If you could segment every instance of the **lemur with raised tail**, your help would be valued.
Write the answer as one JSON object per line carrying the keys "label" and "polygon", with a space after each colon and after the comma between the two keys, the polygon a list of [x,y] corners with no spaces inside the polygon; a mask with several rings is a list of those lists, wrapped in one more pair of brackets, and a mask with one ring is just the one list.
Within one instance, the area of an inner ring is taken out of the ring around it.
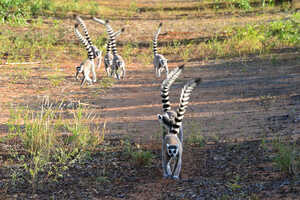
{"label": "lemur with raised tail", "polygon": [[88,84],[92,84],[92,81],[89,75],[92,70],[95,66],[94,60],[95,56],[93,48],[90,45],[86,39],[82,36],[78,30],[78,24],[75,24],[74,29],[75,34],[84,45],[88,53],[88,59],[87,59],[80,64],[80,65],[76,67],[76,74],[75,76],[77,80],[80,73],[84,74],[81,82],[81,88],[85,83],[87,80]]}
{"label": "lemur with raised tail", "polygon": [[160,77],[161,76],[161,72],[164,70],[166,71],[166,75],[168,75],[168,67],[167,60],[163,55],[159,54],[158,53],[157,48],[157,44],[158,36],[161,30],[162,24],[163,23],[160,23],[157,31],[154,36],[153,41],[153,50],[154,58],[153,62],[156,75],[156,77]]}
{"label": "lemur with raised tail", "polygon": [[[182,163],[183,141],[183,129],[182,122],[189,100],[191,94],[194,88],[201,83],[201,78],[194,79],[187,82],[184,86],[182,90],[180,98],[179,107],[176,111],[172,110],[171,109],[169,98],[169,90],[174,81],[179,77],[184,68],[184,65],[181,65],[170,72],[165,80],[161,83],[161,94],[162,100],[163,114],[158,114],[158,120],[163,126],[162,151],[162,161],[163,177],[171,177],[175,179],[179,179],[181,168]],[[175,163],[173,167],[171,165],[172,160],[175,160]]]}
{"label": "lemur with raised tail", "polygon": [[[122,57],[118,54],[116,46],[116,36],[118,36],[119,35],[114,35],[114,32],[111,26],[110,25],[108,20],[105,21],[97,18],[93,16],[93,20],[101,24],[106,26],[107,32],[109,36],[109,43],[110,43],[108,47],[112,49],[112,61],[111,58],[110,54],[108,51],[104,59],[106,63],[106,59],[108,62],[108,64],[110,64],[109,62],[111,59],[111,66],[110,68],[111,70],[110,75],[116,77],[119,81],[121,77],[123,79],[124,79],[126,72],[125,66],[125,62]],[[124,31],[125,30],[124,28],[120,30],[123,30]]]}
{"label": "lemur with raised tail", "polygon": [[[98,69],[100,68],[102,60],[102,51],[98,49],[95,45],[93,45],[90,37],[86,26],[83,20],[79,16],[75,16],[75,20],[76,19],[78,23],[81,27],[84,33],[86,41],[87,41],[94,54],[93,62],[95,62],[91,69],[93,78],[93,82],[95,82],[97,81],[96,72],[96,68]],[[79,38],[79,39],[81,42],[83,41]],[[89,57],[89,53],[88,51],[88,55]],[[77,33],[76,36],[78,37]],[[96,67],[95,66],[96,64]]]}

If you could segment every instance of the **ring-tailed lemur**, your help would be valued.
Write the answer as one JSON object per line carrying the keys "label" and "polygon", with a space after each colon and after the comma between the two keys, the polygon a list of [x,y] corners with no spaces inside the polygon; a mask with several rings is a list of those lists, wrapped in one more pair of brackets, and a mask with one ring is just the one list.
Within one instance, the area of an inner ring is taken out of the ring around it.
{"label": "ring-tailed lemur", "polygon": [[78,30],[78,24],[75,24],[74,29],[75,34],[84,45],[88,53],[88,59],[84,61],[77,67],[76,68],[76,74],[75,76],[78,81],[79,72],[80,73],[84,74],[83,75],[81,86],[82,87],[86,81],[90,84],[92,84],[92,81],[90,77],[89,78],[90,71],[94,68],[95,68],[94,58],[95,58],[94,48],[92,48],[86,39],[82,36]]}
{"label": "ring-tailed lemur", "polygon": [[[83,20],[78,16],[75,17],[75,18],[78,22],[80,26],[81,26],[85,36],[85,38],[90,46],[93,48],[94,55],[94,59],[96,63],[97,69],[99,69],[101,65],[102,57],[102,51],[98,49],[95,45],[93,45],[91,40],[86,26]],[[92,68],[93,82],[96,82],[96,76],[95,67]]]}
{"label": "ring-tailed lemur", "polygon": [[[113,56],[111,52],[111,41],[108,37],[106,47],[106,55],[104,57],[104,62],[105,68],[107,75],[107,76],[111,76],[112,66],[113,60]],[[126,29],[122,29],[117,32],[113,33],[113,29],[112,31],[111,27],[107,27],[107,32],[110,33],[114,34],[115,38],[116,38]],[[98,19],[94,17],[93,20],[103,25],[105,25],[105,21],[100,19]]]}
{"label": "ring-tailed lemur", "polygon": [[[108,37],[107,41],[106,50],[106,56],[105,54],[104,59],[105,69],[108,76],[111,76],[111,68],[113,59],[113,55],[111,53],[111,41]],[[97,18],[95,17],[91,18],[96,22],[101,24],[104,25],[105,25],[105,21]],[[112,30],[111,26],[106,26],[106,27],[108,34],[113,34],[113,30]]]}
{"label": "ring-tailed lemur", "polygon": [[158,53],[157,48],[157,44],[158,36],[160,32],[162,25],[162,23],[160,23],[157,31],[155,35],[154,34],[153,43],[153,47],[154,59],[153,61],[154,67],[156,74],[157,77],[160,77],[162,71],[165,70],[167,75],[168,75],[168,67],[167,60],[163,55],[159,54]]}
{"label": "ring-tailed lemur", "polygon": [[[113,54],[111,54],[112,48],[112,43],[110,39],[109,39],[107,43],[107,54],[105,55],[108,55],[108,59],[105,59],[105,66],[108,76],[112,76],[113,73],[112,68],[113,70],[112,64],[113,66]],[[121,33],[125,31],[125,28],[122,28],[122,29],[114,33],[113,33],[112,37],[117,38]]]}
{"label": "ring-tailed lemur", "polygon": [[[178,180],[181,169],[182,162],[183,142],[183,129],[182,122],[192,90],[198,85],[200,84],[201,80],[200,78],[191,80],[186,83],[183,88],[181,93],[179,107],[176,112],[171,109],[169,98],[169,89],[170,87],[183,70],[184,65],[176,68],[170,72],[167,77],[163,82],[161,86],[161,93],[163,109],[163,115],[158,114],[158,120],[163,126],[162,156],[163,177],[171,177]],[[175,166],[171,168],[171,161],[175,159]]]}
{"label": "ring-tailed lemur", "polygon": [[122,79],[124,79],[126,73],[125,64],[125,63],[122,57],[117,53],[116,44],[116,39],[115,41],[116,36],[113,31],[112,27],[110,25],[108,20],[104,21],[95,17],[93,17],[93,20],[101,24],[106,26],[107,32],[109,36],[110,47],[112,48],[112,62],[111,59],[110,53],[107,53],[104,59],[108,66],[111,66],[111,76],[114,75],[119,81],[122,76]]}

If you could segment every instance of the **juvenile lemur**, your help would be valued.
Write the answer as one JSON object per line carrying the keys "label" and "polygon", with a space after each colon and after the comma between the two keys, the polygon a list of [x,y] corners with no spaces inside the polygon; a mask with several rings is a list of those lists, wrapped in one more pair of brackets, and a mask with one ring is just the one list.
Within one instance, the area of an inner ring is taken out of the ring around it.
{"label": "juvenile lemur", "polygon": [[[162,151],[162,161],[163,177],[171,177],[175,179],[179,179],[181,168],[182,163],[183,141],[183,129],[182,122],[189,100],[191,94],[194,88],[200,84],[201,78],[194,79],[187,82],[184,86],[181,93],[179,107],[176,111],[172,110],[171,109],[169,98],[169,88],[178,77],[183,70],[184,66],[185,65],[181,65],[170,72],[165,80],[161,83],[161,95],[162,99],[163,115],[158,114],[158,120],[163,126]],[[171,161],[175,159],[175,163],[174,167],[171,167]]]}

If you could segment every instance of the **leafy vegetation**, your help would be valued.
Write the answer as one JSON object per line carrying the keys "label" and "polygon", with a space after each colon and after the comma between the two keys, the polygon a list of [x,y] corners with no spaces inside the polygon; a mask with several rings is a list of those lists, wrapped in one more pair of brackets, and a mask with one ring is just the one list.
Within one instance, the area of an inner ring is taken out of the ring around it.
{"label": "leafy vegetation", "polygon": [[68,13],[75,12],[77,13],[83,10],[87,11],[87,14],[93,15],[97,14],[98,10],[98,3],[94,1],[86,1],[70,0],[72,1],[64,0],[53,0],[49,1],[45,0],[13,0],[15,1],[7,0],[2,0],[0,3],[0,21],[3,23],[9,22],[10,23],[19,23],[23,24],[29,19],[33,17],[42,16],[59,16],[59,17],[67,15]]}
{"label": "leafy vegetation", "polygon": [[2,0],[0,3],[0,21],[3,23],[7,22],[20,23],[24,23],[26,19],[30,18],[31,17],[36,16],[50,9],[51,5],[51,1],[41,0],[13,0],[15,1],[7,0]]}

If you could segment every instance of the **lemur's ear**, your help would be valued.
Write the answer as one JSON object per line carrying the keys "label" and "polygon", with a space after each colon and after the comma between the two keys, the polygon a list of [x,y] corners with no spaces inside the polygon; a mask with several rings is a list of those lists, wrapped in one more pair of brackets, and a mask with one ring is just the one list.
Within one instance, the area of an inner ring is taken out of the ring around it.
{"label": "lemur's ear", "polygon": [[169,145],[169,144],[167,143],[166,145],[168,149]]}

